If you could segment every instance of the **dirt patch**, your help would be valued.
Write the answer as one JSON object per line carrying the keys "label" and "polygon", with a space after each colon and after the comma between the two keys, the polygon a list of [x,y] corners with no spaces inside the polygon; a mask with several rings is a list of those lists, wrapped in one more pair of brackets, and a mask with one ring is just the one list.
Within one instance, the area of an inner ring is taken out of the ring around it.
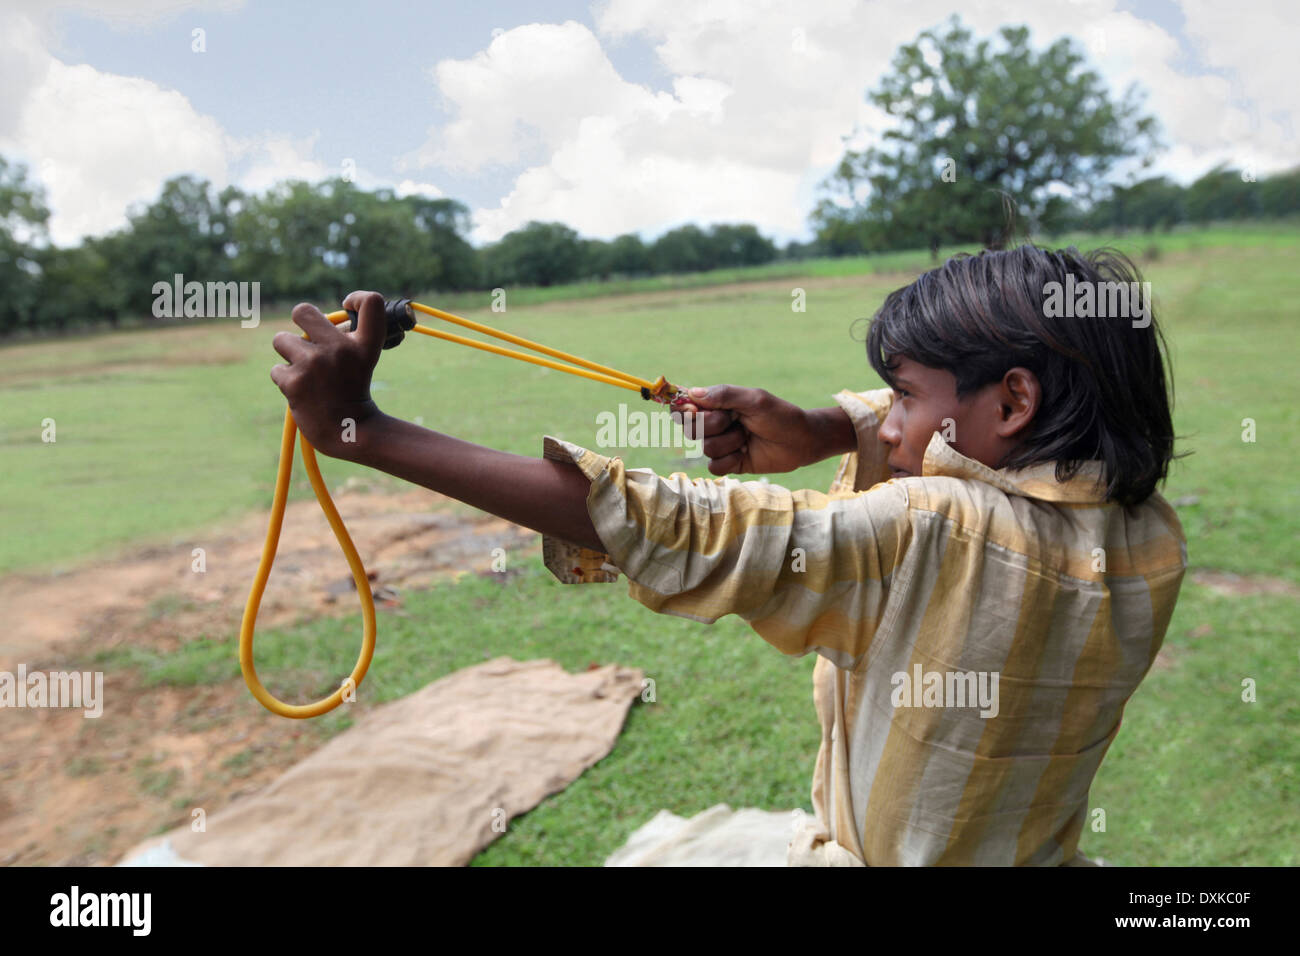
{"label": "dirt patch", "polygon": [[1208,589],[1217,594],[1228,597],[1246,597],[1262,595],[1275,595],[1296,598],[1300,598],[1300,586],[1284,579],[1261,575],[1239,575],[1227,572],[1208,570],[1193,571],[1191,577],[1193,582]]}
{"label": "dirt patch", "polygon": [[1152,663],[1153,670],[1162,671],[1171,670],[1176,666],[1178,659],[1172,650],[1167,639],[1166,639],[1158,652],[1156,657]]}
{"label": "dirt patch", "polygon": [[[239,686],[143,687],[135,670],[120,668],[104,672],[103,699],[114,705],[96,720],[79,709],[0,709],[0,863],[92,865],[116,862],[122,852],[156,832],[201,819],[244,794],[255,792],[325,741],[321,724],[268,717]],[[21,662],[29,672],[84,668],[97,651],[124,645],[166,650],[203,635],[229,635],[232,655],[247,592],[261,551],[267,517],[259,512],[238,521],[205,548],[206,571],[194,571],[191,550],[148,549],[55,576],[13,575],[0,579],[0,600],[9,624],[0,638],[0,669],[13,673]],[[525,559],[540,548],[537,534],[420,489],[378,496],[345,487],[335,499],[364,561],[380,606],[400,604],[403,592],[471,572],[490,573],[495,548]],[[290,504],[258,623],[261,628],[309,617],[358,614],[358,606],[348,567],[314,499]]]}
{"label": "dirt patch", "polygon": [[[70,362],[58,372],[60,384],[83,384],[117,378],[133,377],[142,378],[158,372],[161,359],[128,359]],[[165,360],[171,369],[182,365],[193,366],[228,365],[247,360],[246,352],[229,349],[205,349],[179,360],[169,356]],[[3,381],[6,388],[40,387],[49,380],[50,372],[45,369],[36,368],[26,369],[20,368],[5,374]]]}
{"label": "dirt patch", "polygon": [[[1264,594],[1300,598],[1300,588],[1291,582],[1279,578],[1256,575],[1245,576],[1221,571],[1202,569],[1191,572],[1191,580],[1196,584],[1204,587],[1221,596],[1234,598],[1249,597]],[[1154,670],[1170,670],[1178,665],[1187,650],[1183,649],[1175,651],[1167,638],[1162,645],[1153,663]],[[1202,623],[1187,631],[1186,638],[1193,640],[1202,640],[1214,635],[1214,628],[1209,623]]]}
{"label": "dirt patch", "polygon": [[[153,548],[90,564],[66,573],[38,575],[14,574],[0,579],[0,606],[5,608],[9,626],[0,635],[0,671],[36,657],[55,658],[92,637],[100,648],[114,646],[114,633],[126,638],[127,624],[155,632],[149,625],[164,617],[175,638],[226,631],[236,632],[262,548],[267,517],[259,511],[236,522],[226,533],[210,538],[201,555],[204,571],[197,571],[191,545],[175,549]],[[420,489],[380,495],[361,492],[346,482],[334,499],[369,573],[377,597],[381,602],[406,587],[426,586],[438,579],[491,567],[493,548],[515,549],[537,543],[537,534]],[[305,613],[355,613],[358,607],[348,566],[314,498],[288,505],[277,555],[258,618],[258,628],[287,623]]]}

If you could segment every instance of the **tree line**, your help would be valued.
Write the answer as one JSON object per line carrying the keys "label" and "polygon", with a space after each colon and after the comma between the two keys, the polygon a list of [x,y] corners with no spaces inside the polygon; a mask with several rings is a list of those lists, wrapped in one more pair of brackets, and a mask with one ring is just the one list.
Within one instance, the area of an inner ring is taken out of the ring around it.
{"label": "tree line", "polygon": [[[1048,221],[1036,220],[1025,229],[1031,237],[1054,236],[1073,231],[1114,233],[1167,231],[1176,227],[1232,221],[1294,218],[1300,215],[1300,168],[1259,178],[1249,171],[1222,164],[1185,187],[1164,176],[1148,177],[1128,185],[1114,185],[1092,206],[1067,204],[1054,210]],[[827,256],[859,255],[902,249],[930,248],[936,251],[939,245],[977,243],[995,248],[1011,240],[1017,222],[1027,217],[1025,207],[1014,203],[1010,211],[998,208],[1005,194],[994,191],[981,216],[973,214],[967,227],[937,229],[933,220],[891,218],[886,224],[869,214],[844,213],[824,216],[817,221],[818,238],[802,247],[800,254]],[[794,255],[795,251],[788,247],[783,254]]]}
{"label": "tree line", "polygon": [[647,242],[633,232],[608,241],[584,238],[563,223],[532,222],[479,249],[469,244],[469,209],[453,199],[395,195],[390,189],[365,191],[346,179],[281,183],[259,195],[185,176],[167,181],[156,201],[131,211],[125,228],[66,249],[49,244],[44,194],[23,166],[0,159],[0,335],[150,318],[151,288],[177,274],[201,282],[258,281],[261,301],[336,301],[355,287],[405,294],[556,284],[758,265],[778,259],[867,254],[892,250],[976,244],[998,249],[1018,234],[1048,238],[1072,230],[1123,232],[1236,219],[1294,216],[1300,213],[1300,169],[1257,179],[1249,168],[1217,167],[1186,187],[1159,175],[1116,185],[1113,173],[1124,164],[1146,169],[1161,146],[1158,121],[1142,112],[1142,95],[1134,88],[1115,98],[1074,41],[1065,37],[1041,50],[1032,47],[1026,27],[1003,27],[994,38],[977,38],[955,17],[899,48],[886,75],[866,97],[897,121],[869,149],[846,151],[810,216],[815,239],[779,247],[750,224],[684,225]]}
{"label": "tree line", "polygon": [[367,191],[340,177],[316,183],[284,182],[257,196],[234,187],[219,190],[192,175],[167,180],[157,200],[131,212],[124,228],[65,249],[49,244],[47,230],[49,215],[40,186],[29,179],[25,167],[0,159],[0,335],[151,319],[152,287],[177,275],[199,283],[258,282],[261,301],[337,301],[354,288],[375,288],[393,295],[558,284],[587,279],[646,276],[762,264],[778,256],[776,245],[750,224],[684,225],[648,243],[633,233],[608,241],[584,238],[564,224],[533,222],[480,249],[468,243],[469,210],[454,199],[396,195],[389,189]]}

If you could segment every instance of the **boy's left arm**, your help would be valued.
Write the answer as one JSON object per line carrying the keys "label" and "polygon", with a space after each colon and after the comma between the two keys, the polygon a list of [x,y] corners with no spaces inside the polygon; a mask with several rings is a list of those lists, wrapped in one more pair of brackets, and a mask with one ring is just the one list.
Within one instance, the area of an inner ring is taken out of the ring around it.
{"label": "boy's left arm", "polygon": [[[607,555],[630,580],[630,595],[653,610],[707,623],[731,612],[745,618],[762,637],[788,655],[815,649],[844,667],[854,666],[873,638],[894,571],[912,541],[906,493],[892,481],[866,491],[830,495],[726,478],[690,481],[683,473],[666,478],[548,437],[543,460],[488,449],[384,415],[369,398],[369,382],[386,330],[382,296],[354,292],[343,304],[360,312],[357,332],[342,332],[312,306],[296,307],[293,320],[310,335],[310,342],[286,332],[275,336],[275,348],[292,363],[271,370],[304,436],[326,454],[362,463],[429,488],[556,539]],[[344,442],[344,418],[354,420],[356,441]]]}
{"label": "boy's left arm", "polygon": [[300,433],[323,454],[367,465],[436,491],[533,530],[596,550],[602,547],[585,505],[590,483],[574,464],[521,456],[483,447],[383,414],[370,397],[370,380],[387,331],[381,295],[355,291],[344,300],[344,308],[358,310],[358,328],[352,334],[335,327],[316,307],[302,303],[294,309],[293,320],[309,335],[308,339],[283,331],[273,338],[274,348],[291,363],[274,367],[270,375],[286,397]]}
{"label": "boy's left arm", "polygon": [[516,455],[474,444],[382,414],[357,432],[364,435],[353,461],[426,487],[524,527],[595,550],[603,550],[586,505],[591,482],[573,463]]}

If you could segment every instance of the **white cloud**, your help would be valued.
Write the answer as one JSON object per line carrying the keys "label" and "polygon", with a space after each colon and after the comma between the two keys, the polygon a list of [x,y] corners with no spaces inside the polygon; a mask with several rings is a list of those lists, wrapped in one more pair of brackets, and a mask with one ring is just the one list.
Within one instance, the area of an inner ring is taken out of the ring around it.
{"label": "white cloud", "polygon": [[1256,102],[1264,113],[1280,112],[1294,113],[1300,100],[1300,92],[1295,81],[1295,58],[1288,48],[1292,44],[1296,29],[1296,8],[1293,0],[1266,0],[1247,4],[1226,4],[1212,0],[1181,0],[1187,32],[1196,50],[1209,65],[1229,71],[1235,83],[1240,85],[1240,94]]}
{"label": "white cloud", "polygon": [[160,88],[147,80],[106,74],[84,65],[70,66],[52,59],[43,79],[30,94],[10,140],[17,151],[33,161],[35,177],[45,186],[52,210],[51,237],[58,244],[74,242],[85,234],[97,234],[122,223],[127,205],[155,198],[163,180],[180,171],[192,172],[221,183],[227,176],[223,131],[215,120],[197,113],[182,94]]}
{"label": "white cloud", "polygon": [[[686,222],[751,221],[761,218],[767,226],[787,233],[801,229],[804,211],[798,200],[799,176],[749,166],[723,156],[696,157],[628,152],[616,120],[606,117],[590,117],[583,121],[573,139],[556,150],[549,163],[525,170],[497,208],[478,211],[475,218],[478,237],[496,238],[530,219],[565,222],[585,236],[608,238],[650,222],[661,228]],[[754,201],[762,196],[762,208]]]}
{"label": "white cloud", "polygon": [[433,184],[404,179],[399,182],[394,188],[394,193],[400,198],[415,195],[430,198],[443,198],[445,194],[442,190]]}
{"label": "white cloud", "polygon": [[[0,103],[0,151],[30,165],[32,178],[44,187],[51,211],[50,238],[56,245],[74,244],[84,236],[102,234],[124,225],[131,206],[155,200],[165,179],[188,173],[210,180],[218,189],[232,182],[258,193],[285,179],[317,180],[348,173],[365,189],[390,184],[363,169],[328,166],[313,157],[320,132],[301,140],[271,130],[254,137],[232,137],[218,120],[197,110],[185,95],[142,78],[109,74],[84,64],[70,65],[52,56],[51,6],[22,1],[0,12],[0,85],[7,91]],[[212,0],[196,3],[183,0],[121,0],[115,3],[61,3],[117,24],[136,25],[189,8],[225,11],[239,6],[243,0]],[[400,188],[428,195],[442,195],[435,185],[408,181]]]}
{"label": "white cloud", "polygon": [[[1251,162],[1263,173],[1294,166],[1294,143],[1287,146],[1280,123],[1259,124],[1258,113],[1237,76],[1256,75],[1253,57],[1263,54],[1268,42],[1238,45],[1207,37],[1194,43],[1202,52],[1211,51],[1210,65],[1229,74],[1187,71],[1185,48],[1162,28],[1128,13],[1099,7],[1111,4],[1095,4],[1085,17],[1090,27],[1077,33],[1090,59],[1118,94],[1134,82],[1147,93],[1146,110],[1158,118],[1168,150],[1159,155],[1154,170],[1187,183],[1222,161],[1238,166]],[[1240,12],[1234,15],[1239,23],[1254,22],[1256,31],[1261,24]],[[1296,96],[1290,95],[1290,114],[1296,111]],[[1196,31],[1189,16],[1188,34],[1196,38]]]}
{"label": "white cloud", "polygon": [[[1295,55],[1290,49],[1296,32],[1296,9],[1293,0],[1268,0],[1244,6],[1193,0],[1182,0],[1187,33],[1196,51],[1208,64],[1226,73],[1225,92],[1215,126],[1219,149],[1228,149],[1239,163],[1246,157],[1255,160],[1261,172],[1295,165],[1298,152],[1296,122],[1300,109],[1300,89],[1295,80]],[[1188,112],[1194,113],[1198,104],[1194,96],[1187,98]]]}
{"label": "white cloud", "polygon": [[[0,75],[7,89],[0,115],[0,149],[30,165],[33,178],[44,187],[51,211],[50,234],[55,244],[71,244],[88,234],[99,234],[124,224],[129,205],[154,199],[166,178],[188,171],[222,184],[228,180],[230,151],[227,137],[216,119],[198,112],[184,95],[141,78],[104,73],[87,65],[68,65],[47,52],[54,39],[50,25],[53,6],[28,2],[11,6],[0,15]],[[143,0],[100,5],[94,12],[101,18],[138,23],[181,6],[174,2]]]}
{"label": "white cloud", "polygon": [[[489,164],[528,163],[497,207],[476,211],[476,238],[491,240],[531,219],[560,219],[587,235],[608,236],[634,229],[656,230],[683,221],[750,220],[785,233],[802,230],[806,168],[810,161],[832,162],[839,157],[843,125],[870,114],[860,101],[867,70],[849,87],[842,79],[845,63],[821,56],[820,39],[807,31],[801,50],[794,47],[793,32],[802,18],[775,5],[758,17],[736,8],[724,30],[709,22],[696,32],[667,35],[658,53],[673,74],[670,94],[626,81],[615,71],[596,36],[582,24],[529,25],[499,34],[485,51],[467,61],[442,61],[434,71],[454,118],[445,128],[433,131],[419,158],[426,165],[444,165],[473,170]],[[653,31],[661,21],[644,20],[643,12],[673,26],[708,14],[696,5],[638,11],[616,4],[598,13],[598,27],[612,40],[627,30]],[[828,33],[835,29],[834,15],[822,25]]]}
{"label": "white cloud", "polygon": [[[514,166],[517,178],[498,204],[475,210],[476,238],[490,241],[532,219],[560,219],[587,235],[606,237],[629,230],[657,232],[683,221],[747,220],[781,236],[801,235],[819,181],[841,157],[848,137],[859,147],[877,136],[891,121],[864,101],[864,90],[875,86],[898,46],[957,12],[978,35],[989,35],[1005,24],[1027,24],[1040,47],[1066,33],[1073,35],[1118,96],[1133,81],[1149,93],[1146,108],[1160,119],[1170,148],[1156,168],[1187,182],[1217,162],[1252,163],[1262,173],[1287,166],[1296,151],[1285,130],[1296,110],[1296,95],[1277,47],[1284,34],[1280,2],[1257,17],[1236,9],[1226,15],[1210,0],[1186,0],[1189,33],[1216,72],[1187,74],[1183,46],[1161,26],[1118,9],[1115,0],[971,0],[958,6],[947,0],[857,3],[843,0],[791,4],[734,0],[610,0],[595,7],[596,33],[577,23],[525,25],[497,35],[488,48],[468,60],[440,62],[432,71],[454,118],[444,128],[432,130],[418,163],[472,171],[493,165]],[[620,77],[601,46],[631,38],[649,42],[673,92],[654,92]],[[1254,96],[1268,120],[1246,101]],[[1275,65],[1257,71],[1264,57]]]}
{"label": "white cloud", "polygon": [[621,80],[593,34],[583,25],[570,21],[560,24],[528,24],[495,35],[489,47],[468,60],[444,60],[431,71],[444,97],[457,109],[458,117],[431,137],[415,156],[420,164],[473,172],[491,164],[517,163],[521,156],[532,154],[542,158],[571,138],[584,118],[595,115],[614,115],[643,110],[654,113],[657,98],[663,110],[671,105],[644,88]]}
{"label": "white cloud", "polygon": [[0,88],[5,92],[0,98],[0,137],[16,127],[31,93],[44,80],[53,59],[45,52],[49,34],[37,21],[19,14],[13,10],[0,10]]}
{"label": "white cloud", "polygon": [[280,180],[294,178],[316,180],[340,172],[311,159],[315,138],[302,141],[271,133],[241,140],[228,135],[217,120],[196,110],[184,95],[143,79],[106,73],[85,65],[68,65],[48,56],[37,82],[31,85],[22,108],[8,128],[0,128],[0,147],[31,164],[34,179],[44,186],[51,211],[50,239],[58,245],[73,244],[85,235],[100,235],[124,224],[131,205],[153,201],[165,179],[189,172],[221,187],[235,180],[248,190],[261,191]]}
{"label": "white cloud", "polygon": [[233,158],[240,160],[244,166],[238,180],[241,187],[251,192],[260,193],[283,180],[301,180],[312,182],[344,173],[341,168],[328,167],[311,156],[319,136],[319,131],[304,140],[268,132],[259,137],[246,140],[227,139],[227,147]]}

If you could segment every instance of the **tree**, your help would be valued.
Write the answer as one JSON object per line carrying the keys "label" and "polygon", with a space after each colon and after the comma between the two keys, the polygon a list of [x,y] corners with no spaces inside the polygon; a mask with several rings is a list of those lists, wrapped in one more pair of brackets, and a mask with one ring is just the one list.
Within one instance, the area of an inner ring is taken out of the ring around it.
{"label": "tree", "polygon": [[337,302],[353,289],[376,289],[387,295],[412,295],[430,280],[435,269],[427,238],[417,227],[406,206],[397,200],[391,190],[363,191],[347,180],[336,178],[318,185],[317,189],[328,201],[329,219],[326,261],[331,267],[332,294]]}
{"label": "tree", "polygon": [[1300,169],[1293,169],[1267,178],[1259,182],[1259,206],[1263,215],[1273,217],[1290,216],[1300,211]]}
{"label": "tree", "polygon": [[709,268],[746,266],[764,264],[776,258],[776,248],[772,241],[762,236],[753,224],[719,224],[711,227],[708,235],[711,264]]}
{"label": "tree", "polygon": [[582,250],[578,234],[563,224],[532,221],[522,228],[509,233],[496,243],[484,250],[486,272],[490,282],[499,285],[521,285],[548,286],[572,280],[578,275],[582,257]]}
{"label": "tree", "polygon": [[1139,228],[1149,232],[1156,228],[1167,229],[1185,220],[1187,213],[1184,189],[1165,177],[1159,176],[1145,179],[1127,186],[1115,187],[1110,197],[1098,205],[1090,219],[1093,228],[1117,227],[1121,229]]}
{"label": "tree", "polygon": [[154,282],[170,281],[175,274],[183,274],[187,281],[224,281],[230,277],[231,265],[225,251],[229,229],[216,195],[208,182],[187,174],[165,181],[158,200],[129,214],[129,225],[118,252],[121,257],[116,266],[124,272],[131,291],[131,300],[142,314],[148,314]]}
{"label": "tree", "polygon": [[794,240],[789,241],[779,254],[779,258],[786,260],[802,260],[819,256],[824,254],[823,245],[820,240],[815,239],[805,244]]}
{"label": "tree", "polygon": [[340,176],[314,185],[303,182],[281,183],[259,198],[223,193],[233,219],[233,248],[237,250],[236,269],[241,279],[261,282],[263,297],[337,300],[355,288],[371,288],[393,295],[472,287],[480,282],[478,256],[461,235],[469,226],[468,209],[454,200],[416,196],[397,198],[391,190],[364,191]]}
{"label": "tree", "polygon": [[581,251],[578,278],[595,278],[603,280],[608,278],[613,272],[613,249],[611,243],[595,239],[581,239],[580,243]]}
{"label": "tree", "polygon": [[1241,172],[1221,164],[1194,182],[1187,191],[1186,199],[1189,218],[1198,222],[1233,219],[1257,216],[1260,211],[1260,190],[1256,183],[1243,180]]}
{"label": "tree", "polygon": [[28,181],[26,167],[20,164],[11,164],[0,156],[0,291],[0,334],[7,334],[33,322],[33,311],[38,301],[40,277],[39,255],[48,242],[47,226],[49,211],[45,204],[43,189]]}
{"label": "tree", "polygon": [[259,281],[263,299],[314,299],[327,292],[336,293],[342,285],[333,272],[339,264],[331,246],[338,241],[337,227],[330,233],[336,212],[333,201],[317,187],[303,181],[291,181],[278,184],[261,196],[246,197],[234,222],[234,239],[238,252],[235,264],[236,278],[242,281]]}
{"label": "tree", "polygon": [[40,297],[33,316],[34,324],[41,328],[63,331],[102,322],[114,325],[133,310],[142,312],[140,292],[120,266],[124,259],[125,231],[110,236],[86,239],[78,246],[67,248],[50,247],[41,254]]}
{"label": "tree", "polygon": [[696,225],[688,224],[664,233],[653,244],[650,251],[652,267],[655,273],[683,273],[710,269],[713,264],[713,254],[710,241],[704,232]]}
{"label": "tree", "polygon": [[610,269],[613,274],[631,277],[651,274],[652,268],[650,253],[642,239],[635,232],[616,237],[610,244],[608,256]]}
{"label": "tree", "polygon": [[481,283],[480,266],[477,254],[465,238],[470,228],[469,209],[460,202],[446,198],[434,198],[412,195],[402,199],[406,213],[422,236],[422,245],[427,257],[424,276],[415,286],[422,289],[442,290],[460,290],[477,287]]}
{"label": "tree", "polygon": [[1057,230],[1074,202],[1092,196],[1117,161],[1135,156],[1147,163],[1156,144],[1156,120],[1140,114],[1141,98],[1134,87],[1115,103],[1098,73],[1085,67],[1085,58],[1069,38],[1061,38],[1040,54],[1030,48],[1027,27],[1003,27],[997,49],[988,38],[977,41],[955,15],[944,30],[926,30],[895,54],[891,72],[867,98],[898,121],[878,146],[846,153],[835,172],[822,184],[826,194],[814,210],[813,223],[822,242],[836,250],[928,246],[935,252],[942,243],[978,241],[991,248],[1003,244],[1010,211],[1019,212],[1034,229]]}

